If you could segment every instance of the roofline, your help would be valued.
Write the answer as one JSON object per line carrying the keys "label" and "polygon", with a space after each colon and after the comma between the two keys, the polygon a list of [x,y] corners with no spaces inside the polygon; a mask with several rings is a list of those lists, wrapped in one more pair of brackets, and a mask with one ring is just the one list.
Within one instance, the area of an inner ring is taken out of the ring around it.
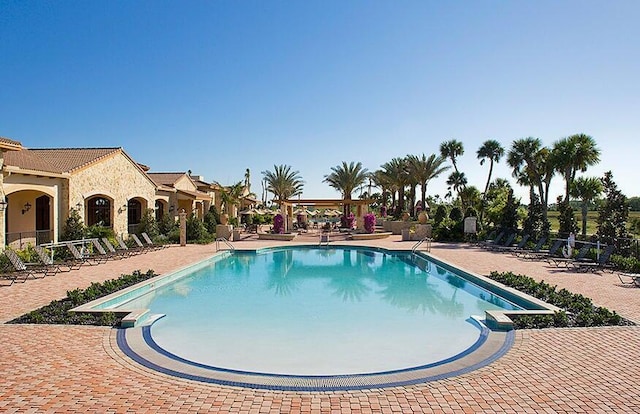
{"label": "roofline", "polygon": [[58,173],[45,171],[26,169],[21,169],[20,167],[5,165],[3,169],[11,174],[15,173],[17,174],[38,176],[56,178],[63,178],[67,179],[70,178],[70,174],[68,172]]}

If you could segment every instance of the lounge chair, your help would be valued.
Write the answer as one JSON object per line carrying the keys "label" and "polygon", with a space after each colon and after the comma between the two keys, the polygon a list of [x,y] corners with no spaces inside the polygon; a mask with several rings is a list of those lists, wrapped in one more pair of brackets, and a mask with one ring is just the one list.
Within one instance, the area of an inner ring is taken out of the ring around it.
{"label": "lounge chair", "polygon": [[491,246],[496,245],[501,241],[505,234],[505,233],[506,232],[502,231],[493,239],[488,239],[481,242],[477,244],[482,247],[487,247],[487,248]]}
{"label": "lounge chair", "polygon": [[608,245],[595,261],[591,260],[575,260],[569,264],[574,270],[584,272],[590,271],[594,272],[607,269],[613,269],[609,261],[610,257],[614,250],[615,246],[611,245]]}
{"label": "lounge chair", "polygon": [[118,247],[122,250],[128,251],[132,255],[144,253],[146,253],[146,252],[143,248],[137,247],[129,247],[121,236],[119,236],[115,238],[118,242]]}
{"label": "lounge chair", "polygon": [[155,246],[152,246],[143,244],[138,235],[134,234],[130,234],[129,236],[133,239],[136,244],[137,248],[143,252],[151,251],[156,250]]}
{"label": "lounge chair", "polygon": [[55,271],[51,270],[39,263],[26,263],[22,261],[15,251],[9,248],[5,248],[5,254],[14,269],[17,272],[16,277],[19,274],[24,277],[25,280],[30,277],[34,279],[44,278],[46,276],[55,274]]}
{"label": "lounge chair", "polygon": [[126,257],[132,256],[134,253],[127,248],[128,249],[119,249],[121,248],[116,249],[113,244],[112,244],[108,238],[104,237],[102,241],[104,245],[107,249],[110,254],[119,254],[123,256],[123,258]]}
{"label": "lounge chair", "polygon": [[627,285],[633,285],[636,287],[640,287],[640,274],[636,274],[620,272],[618,276],[622,284]]}
{"label": "lounge chair", "polygon": [[517,235],[515,232],[508,235],[504,242],[491,245],[490,245],[486,247],[490,250],[498,250],[503,247],[507,247],[512,245],[511,244]]}
{"label": "lounge chair", "polygon": [[[142,232],[141,235],[143,238],[144,242],[147,246],[152,247],[157,250],[162,249],[168,247],[168,246],[160,244],[157,244],[152,241],[150,237],[146,232]],[[256,226],[256,234],[257,232],[257,224]]]}
{"label": "lounge chair", "polygon": [[574,262],[580,261],[584,259],[591,248],[591,246],[589,243],[585,243],[578,252],[575,257],[558,257],[548,258],[547,262],[556,266],[557,268],[562,266],[567,267],[571,266]]}
{"label": "lounge chair", "polygon": [[51,256],[47,253],[43,247],[39,246],[35,246],[34,249],[39,259],[42,264],[51,268],[55,270],[55,273],[62,272],[68,272],[75,269],[79,269],[80,266],[71,262],[57,262],[53,260]]}
{"label": "lounge chair", "polygon": [[9,268],[8,264],[4,264],[6,265],[0,270],[0,280],[2,283],[0,286],[8,286],[12,285],[16,281],[24,282],[27,278],[24,272],[17,272],[14,270]]}
{"label": "lounge chair", "polygon": [[102,256],[107,260],[120,260],[126,257],[126,253],[117,251],[106,251],[102,244],[100,243],[98,239],[93,239],[92,242],[94,248],[98,253],[98,254]]}
{"label": "lounge chair", "polygon": [[561,249],[564,240],[560,239],[556,239],[554,243],[551,245],[549,249],[545,250],[540,250],[536,252],[531,252],[523,253],[519,258],[526,260],[547,260],[556,256]]}
{"label": "lounge chair", "polygon": [[510,252],[514,255],[518,257],[522,257],[533,253],[540,253],[543,245],[545,244],[547,240],[547,236],[543,236],[538,239],[538,240],[532,249],[525,249],[525,248],[517,250]]}
{"label": "lounge chair", "polygon": [[106,262],[106,258],[101,258],[87,254],[83,248],[83,252],[81,253],[76,246],[72,243],[67,243],[66,246],[71,253],[74,259],[76,264],[82,265],[86,264],[91,266],[101,264]]}
{"label": "lounge chair", "polygon": [[508,253],[523,250],[530,237],[530,235],[528,234],[524,234],[518,243],[514,245],[502,246],[497,246],[492,249],[492,250],[500,252]]}

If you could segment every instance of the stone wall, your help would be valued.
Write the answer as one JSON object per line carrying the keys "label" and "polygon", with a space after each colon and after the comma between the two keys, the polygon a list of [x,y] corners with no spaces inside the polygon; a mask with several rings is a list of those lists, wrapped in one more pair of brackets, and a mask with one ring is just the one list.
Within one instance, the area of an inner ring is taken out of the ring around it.
{"label": "stone wall", "polygon": [[115,155],[72,174],[69,180],[69,206],[74,207],[79,204],[81,216],[86,220],[85,211],[85,200],[93,196],[102,195],[112,200],[112,223],[114,231],[119,234],[127,234],[128,217],[126,207],[129,199],[136,198],[142,202],[142,208],[154,208],[155,192],[156,187],[140,169],[132,163],[130,159],[121,153]]}

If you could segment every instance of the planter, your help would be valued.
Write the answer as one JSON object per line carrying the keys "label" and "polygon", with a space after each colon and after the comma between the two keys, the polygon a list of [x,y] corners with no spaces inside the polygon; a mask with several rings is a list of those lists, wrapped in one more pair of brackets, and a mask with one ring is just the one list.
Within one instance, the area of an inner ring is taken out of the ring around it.
{"label": "planter", "polygon": [[273,233],[258,233],[258,238],[261,240],[268,240],[287,241],[291,241],[296,237],[296,233],[285,233],[281,234]]}
{"label": "planter", "polygon": [[375,232],[373,233],[355,233],[350,236],[351,241],[352,240],[368,240],[381,239],[388,238],[393,233],[389,232]]}

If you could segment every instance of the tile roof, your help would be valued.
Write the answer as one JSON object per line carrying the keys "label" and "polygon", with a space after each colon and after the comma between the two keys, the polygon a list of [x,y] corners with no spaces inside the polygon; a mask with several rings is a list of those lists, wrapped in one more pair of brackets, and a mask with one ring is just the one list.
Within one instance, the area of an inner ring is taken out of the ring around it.
{"label": "tile roof", "polygon": [[69,173],[91,164],[111,155],[123,150],[120,148],[50,148],[45,149],[23,149],[22,151],[10,152],[5,156],[5,165],[17,167],[21,169],[58,173]]}
{"label": "tile roof", "polygon": [[12,150],[18,150],[22,148],[22,144],[20,142],[4,137],[0,137],[0,148]]}
{"label": "tile roof", "polygon": [[186,173],[182,172],[165,172],[151,173],[147,172],[147,174],[151,179],[153,181],[158,185],[163,185],[172,187],[178,179],[186,175]]}

